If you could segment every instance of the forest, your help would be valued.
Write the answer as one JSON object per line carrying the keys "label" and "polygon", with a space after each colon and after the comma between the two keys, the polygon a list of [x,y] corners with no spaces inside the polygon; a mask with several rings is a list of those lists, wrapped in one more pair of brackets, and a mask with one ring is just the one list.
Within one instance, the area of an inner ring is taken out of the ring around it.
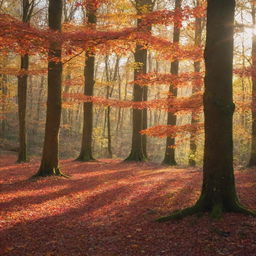
{"label": "forest", "polygon": [[0,255],[7,256],[213,256],[219,255],[236,256],[256,256],[256,49],[256,1],[252,0],[16,0],[0,0],[0,237]]}

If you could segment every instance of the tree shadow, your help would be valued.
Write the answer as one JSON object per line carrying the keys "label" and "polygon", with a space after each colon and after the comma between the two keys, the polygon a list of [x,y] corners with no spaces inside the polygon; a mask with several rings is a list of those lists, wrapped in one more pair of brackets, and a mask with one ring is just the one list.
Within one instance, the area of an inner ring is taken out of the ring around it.
{"label": "tree shadow", "polygon": [[[201,173],[187,173],[185,169],[175,173],[167,170],[163,171],[153,165],[151,174],[150,165],[145,166],[144,173],[141,166],[136,169],[136,165],[118,165],[112,164],[96,170],[88,170],[85,164],[80,170],[73,170],[73,178],[69,180],[63,179],[43,179],[35,182],[22,184],[23,191],[33,189],[32,185],[41,186],[41,190],[50,189],[43,195],[21,196],[12,203],[17,206],[19,199],[21,203],[17,209],[10,204],[5,205],[5,214],[4,222],[0,222],[2,228],[0,232],[2,250],[0,254],[6,256],[48,255],[105,256],[155,256],[159,255],[168,256],[172,255],[179,256],[206,256],[225,255],[227,246],[227,240],[210,230],[211,224],[204,216],[200,221],[194,216],[179,221],[160,224],[153,221],[168,210],[175,210],[178,204],[184,206],[191,203],[201,184]],[[251,232],[246,233],[246,243],[253,243],[256,237],[256,233],[252,232],[256,225],[248,217],[240,216],[239,221],[234,215],[229,215],[227,220],[231,223],[236,223],[233,233],[245,223],[252,226]],[[255,255],[255,248],[251,246],[241,248],[235,247],[238,240],[236,235],[228,238],[229,255],[235,252],[239,255]],[[66,168],[71,168],[71,164],[67,162]],[[18,192],[20,186],[16,184],[15,188]],[[47,203],[44,207],[40,208],[43,203]],[[225,224],[220,223],[220,228]],[[173,196],[169,196],[173,190]],[[126,169],[117,170],[121,167]]]}
{"label": "tree shadow", "polygon": [[[171,183],[171,178],[164,183],[153,189],[145,192],[143,196],[139,194],[132,194],[137,187],[143,186],[143,181],[137,181],[133,184],[122,184],[118,187],[103,191],[92,195],[88,200],[84,200],[82,204],[76,208],[72,208],[60,214],[45,217],[34,220],[18,223],[11,227],[1,231],[1,235],[6,249],[2,255],[24,255],[36,249],[40,256],[49,252],[53,252],[57,255],[87,255],[83,253],[88,250],[91,255],[101,255],[93,253],[98,252],[99,247],[103,254],[107,243],[111,243],[115,242],[116,237],[120,235],[123,236],[121,231],[119,231],[120,225],[127,223],[132,223],[147,210],[147,206],[145,205],[145,201],[154,202],[157,194]],[[128,203],[123,201],[128,195],[132,196]],[[102,239],[102,232],[106,232],[104,239]],[[113,228],[115,224],[117,229]],[[22,236],[18,235],[22,232]],[[11,248],[10,252],[7,251]]]}

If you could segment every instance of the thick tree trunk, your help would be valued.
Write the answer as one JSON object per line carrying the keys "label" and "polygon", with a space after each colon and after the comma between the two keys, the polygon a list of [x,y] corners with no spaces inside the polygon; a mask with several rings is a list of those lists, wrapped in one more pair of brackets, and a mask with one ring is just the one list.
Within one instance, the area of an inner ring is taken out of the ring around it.
{"label": "thick tree trunk", "polygon": [[[252,72],[252,98],[251,109],[252,127],[252,131],[251,150],[250,158],[249,160],[248,167],[251,167],[256,166],[256,76],[255,78],[256,73],[254,72]],[[255,70],[256,66],[256,35],[254,34],[253,33],[252,42],[252,53],[251,51],[252,57],[252,70]],[[252,5],[252,9],[251,13],[254,27],[256,26],[256,12],[255,3],[253,2],[250,4]]]}
{"label": "thick tree trunk", "polygon": [[[27,94],[28,74],[23,74],[18,77],[18,107],[19,127],[19,147],[18,158],[17,162],[26,162],[28,161],[27,150],[27,130],[26,132],[27,126],[26,124]],[[24,71],[28,71],[29,63],[29,57],[27,54],[21,57],[21,70]]]}
{"label": "thick tree trunk", "polygon": [[[62,74],[61,51],[61,47],[60,43],[55,42],[51,42],[49,50],[48,75],[48,83],[47,110],[46,117],[45,136],[44,140],[43,153],[41,163],[37,176],[61,175],[59,168],[58,154],[59,138],[59,133],[61,117],[61,94]],[[62,0],[49,0],[49,25],[50,29],[57,31],[61,31],[62,7]],[[58,59],[57,63],[55,59]]]}
{"label": "thick tree trunk", "polygon": [[204,107],[205,121],[205,141],[202,191],[199,199],[193,207],[187,208],[179,212],[166,217],[160,218],[159,221],[165,221],[170,219],[183,217],[194,213],[207,211],[211,212],[212,217],[220,217],[223,212],[237,212],[255,215],[241,206],[240,205],[236,193],[233,168],[233,149],[232,126],[232,119],[235,106],[232,97],[232,78],[233,40],[235,0],[208,0],[207,15],[207,33],[205,55],[206,72],[205,79]]}
{"label": "thick tree trunk", "polygon": [[[92,143],[93,121],[93,106],[92,102],[85,102],[84,104],[83,117],[83,126],[82,143],[79,157],[76,159],[79,161],[93,161],[95,160],[92,155]],[[86,54],[85,67],[84,71],[85,81],[84,94],[87,96],[93,96],[94,82],[95,84],[94,77],[95,61],[95,57],[94,53],[87,52]],[[87,10],[88,25],[95,26],[97,21],[96,18],[96,10]]]}
{"label": "thick tree trunk", "polygon": [[[167,137],[166,142],[166,148],[164,157],[163,164],[175,166],[173,165],[177,165],[175,158],[175,138],[171,137]],[[177,43],[178,45],[180,38],[180,28],[178,24],[174,23],[173,38],[173,43]],[[176,125],[177,118],[175,114],[170,112],[168,112],[167,117],[167,125]],[[179,61],[177,60],[171,63],[171,74],[176,75],[178,75],[179,71]],[[169,90],[170,95],[177,97],[177,88],[176,88],[172,85],[170,85]],[[182,0],[175,0],[175,9],[180,9],[181,7]]]}
{"label": "thick tree trunk", "polygon": [[234,18],[235,0],[208,0],[207,17],[207,33],[205,55],[206,74],[205,79],[204,108],[205,120],[205,145],[204,152],[203,183],[201,196],[198,202],[203,210],[211,211],[215,215],[219,215],[223,211],[235,211],[239,208],[236,194],[233,167],[233,129],[232,120],[235,107],[232,97],[232,72],[233,50]]}

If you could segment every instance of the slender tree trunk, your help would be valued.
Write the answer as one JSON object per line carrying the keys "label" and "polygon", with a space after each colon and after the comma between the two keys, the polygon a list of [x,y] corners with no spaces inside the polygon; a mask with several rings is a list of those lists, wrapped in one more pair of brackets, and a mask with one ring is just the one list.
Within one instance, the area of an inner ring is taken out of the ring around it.
{"label": "slender tree trunk", "polygon": [[[22,162],[26,162],[28,161],[27,150],[27,126],[26,122],[27,102],[27,88],[28,76],[27,74],[23,74],[18,77],[18,106],[19,126],[19,147],[18,158],[17,162],[21,163]],[[21,70],[24,71],[28,71],[29,63],[29,57],[27,54],[21,57]]]}
{"label": "slender tree trunk", "polygon": [[[146,159],[143,149],[142,134],[141,136],[140,132],[143,128],[143,110],[137,109],[133,109],[132,112],[132,121],[133,125],[132,136],[132,145],[130,154],[126,159],[125,161],[145,161]],[[141,63],[144,65],[143,66],[134,70],[134,80],[136,80],[140,73],[146,73],[146,69],[147,51],[146,49],[143,49],[141,45],[137,45],[136,48],[134,55],[136,64],[137,63]],[[143,87],[137,84],[134,84],[133,93],[133,101],[136,102],[140,101],[139,102],[143,100]]]}
{"label": "slender tree trunk", "polygon": [[[27,92],[28,76],[27,74],[23,74],[18,76],[18,106],[19,128],[19,149],[17,162],[21,163],[22,162],[26,162],[28,161],[27,150],[27,124],[26,120],[27,112]],[[25,23],[29,23],[31,18],[34,6],[34,0],[31,1],[27,0],[23,0],[22,3],[22,11],[23,9],[22,17],[22,21]],[[28,54],[24,54],[26,55],[21,56],[21,71],[23,71],[27,72],[29,67],[29,58]]]}
{"label": "slender tree trunk", "polygon": [[[133,109],[132,114],[133,129],[132,132],[132,145],[130,155],[124,161],[144,161],[147,159],[146,146],[146,137],[140,134],[140,131],[147,128],[147,110]],[[144,49],[142,45],[137,44],[134,55],[135,62],[140,64],[134,71],[134,80],[137,80],[138,76],[147,72],[147,49]],[[136,102],[140,101],[147,100],[147,89],[146,89],[135,83],[133,90],[133,101]],[[148,9],[148,11],[152,11],[153,7],[153,3],[152,0],[143,0],[141,1],[137,0],[136,3],[137,12],[139,15],[144,8]],[[151,32],[151,26],[147,26],[142,29],[146,32]],[[139,18],[137,21],[137,25],[140,30],[141,21]]]}
{"label": "slender tree trunk", "polygon": [[107,130],[108,146],[108,158],[112,158],[113,155],[112,150],[112,144],[111,129],[111,125],[110,114],[111,110],[110,106],[108,106],[107,111]]}
{"label": "slender tree trunk", "polygon": [[[171,137],[167,137],[166,144],[166,148],[164,157],[163,164],[175,166],[173,165],[177,165],[175,158],[175,138]],[[174,23],[173,38],[173,43],[177,43],[178,45],[180,38],[180,28],[176,22]],[[167,117],[167,125],[176,125],[177,118],[175,114],[175,113],[168,112]],[[178,75],[179,71],[179,61],[177,60],[171,63],[171,74]],[[169,90],[170,95],[177,97],[177,88],[176,88],[172,85],[170,85]],[[181,7],[182,0],[175,0],[175,9],[180,9]]]}
{"label": "slender tree trunk", "polygon": [[3,116],[1,120],[1,124],[0,135],[1,138],[5,139],[6,135],[7,122],[6,118],[5,113],[7,109],[6,107],[7,101],[7,75],[5,74],[1,74],[0,77],[0,82],[2,94],[1,105],[1,112]]}
{"label": "slender tree trunk", "polygon": [[[143,109],[142,112],[142,117],[143,119],[142,124],[142,128],[143,130],[147,129],[148,125],[147,126],[148,115],[148,111],[147,109]],[[142,136],[142,148],[144,155],[146,159],[148,158],[147,151],[147,137],[145,134],[140,136]],[[148,97],[148,87],[144,86],[143,89],[143,101],[147,101]]]}
{"label": "slender tree trunk", "polygon": [[[92,155],[92,142],[93,120],[93,106],[92,102],[85,102],[84,104],[83,119],[83,127],[82,144],[80,154],[77,160],[82,161],[90,161],[94,160],[93,156]],[[94,80],[94,68],[95,58],[94,56],[90,56],[86,53],[85,74],[85,81],[84,94],[87,96],[93,96]]]}
{"label": "slender tree trunk", "polygon": [[[116,135],[118,138],[119,134],[119,130],[121,118],[121,109],[119,106],[117,115],[116,130],[115,128],[116,132]],[[118,100],[122,101],[121,100],[121,81],[122,83],[120,75],[119,66],[118,67],[117,75],[118,79]]]}
{"label": "slender tree trunk", "polygon": [[[83,121],[83,126],[82,143],[79,158],[78,156],[77,160],[82,161],[93,161],[94,159],[92,155],[92,143],[93,121],[93,106],[92,102],[85,102],[84,104]],[[94,79],[95,63],[95,57],[94,53],[90,52],[86,52],[85,70],[84,68],[85,81],[84,94],[87,96],[93,96],[94,83],[95,83]],[[87,13],[88,22],[91,26],[95,26],[97,21],[96,16],[96,10],[89,10],[88,8]]]}
{"label": "slender tree trunk", "polygon": [[[59,162],[58,157],[59,149],[58,151],[59,141],[59,133],[61,117],[61,96],[62,74],[61,51],[61,47],[60,43],[56,42],[51,42],[49,49],[48,76],[48,83],[47,110],[46,117],[45,136],[44,140],[43,153],[41,163],[37,176],[62,175],[59,168]],[[49,26],[51,30],[57,31],[61,31],[62,9],[62,0],[49,0]],[[56,63],[56,57],[58,60]]]}
{"label": "slender tree trunk", "polygon": [[[108,83],[107,88],[106,97],[108,100],[110,96],[111,98],[114,88],[115,82],[116,82],[118,78],[118,74],[119,64],[120,59],[117,55],[115,66],[113,71],[111,73],[110,70],[108,60],[108,56],[106,56],[105,63],[106,74],[106,78]],[[108,106],[106,112],[105,112],[107,124],[107,136],[108,140],[107,153],[108,158],[112,158],[113,155],[112,150],[112,144],[111,125],[111,108],[112,107]],[[111,81],[113,84],[110,88],[109,84]]]}
{"label": "slender tree trunk", "polygon": [[[62,124],[67,125],[65,124],[70,124],[69,122],[68,115],[69,117],[69,112],[73,110],[67,109],[69,108],[65,108],[63,109],[62,110]],[[72,77],[70,68],[68,67],[66,72],[68,73],[65,76],[65,82],[69,82],[70,81]],[[64,87],[63,90],[64,93],[69,93],[70,86],[66,84],[66,85],[62,86]]]}
{"label": "slender tree trunk", "polygon": [[[195,159],[197,150],[197,146],[196,141],[197,135],[196,131],[195,131],[191,133],[190,138],[190,146],[189,161],[189,165],[193,167],[197,166],[196,165],[196,161]],[[202,28],[203,30],[202,22],[202,18],[196,18],[195,23],[195,46],[200,46],[202,41]],[[192,112],[191,123],[192,125],[196,125],[199,121],[198,122],[198,117],[196,113],[194,112]],[[194,64],[194,72],[198,73],[201,69],[201,62],[199,61],[195,61]],[[201,89],[201,87],[196,87],[198,86],[197,84],[195,88],[195,85],[192,90],[192,94],[193,94],[200,91]],[[201,3],[199,2],[201,1],[197,0],[197,6]]]}
{"label": "slender tree trunk", "polygon": [[42,75],[40,81],[40,85],[38,97],[37,108],[37,115],[36,119],[38,123],[37,124],[37,128],[39,128],[40,115],[41,111],[41,107],[43,96],[44,87],[45,79],[44,75]]}
{"label": "slender tree trunk", "polygon": [[213,218],[221,217],[222,212],[237,212],[254,215],[254,213],[247,210],[240,206],[236,193],[233,168],[233,153],[232,118],[235,107],[232,97],[232,73],[234,22],[235,0],[208,0],[207,13],[207,33],[205,55],[206,72],[205,79],[204,107],[205,121],[205,144],[204,153],[203,182],[201,196],[195,205],[166,217],[160,218],[159,221],[166,221],[170,219],[179,218],[199,212],[210,211]]}
{"label": "slender tree trunk", "polygon": [[[252,128],[252,135],[251,148],[251,152],[249,161],[248,165],[249,167],[256,166],[256,76],[256,72],[252,72],[252,99],[251,108]],[[253,33],[252,42],[252,49],[251,53],[252,57],[252,70],[255,70],[256,68],[256,35],[254,34]],[[256,17],[255,12],[256,14],[255,2],[252,2],[251,5],[252,5],[252,9],[251,13],[254,27],[256,26]]]}

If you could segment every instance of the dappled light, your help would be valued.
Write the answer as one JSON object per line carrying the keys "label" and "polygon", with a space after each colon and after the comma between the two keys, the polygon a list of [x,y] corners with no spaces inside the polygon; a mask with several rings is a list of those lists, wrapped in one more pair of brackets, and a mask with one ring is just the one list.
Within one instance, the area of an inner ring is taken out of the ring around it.
{"label": "dappled light", "polygon": [[21,0],[0,0],[0,255],[7,256],[248,256],[256,256],[256,34],[256,1],[245,0]]}
{"label": "dappled light", "polygon": [[[195,169],[172,168],[150,163],[123,163],[119,160],[104,160],[88,163],[78,163],[71,160],[65,160],[60,163],[64,172],[72,176],[68,179],[52,177],[47,178],[29,179],[33,174],[34,169],[39,163],[37,159],[23,165],[13,164],[15,156],[1,156],[1,163],[5,164],[0,169],[1,187],[0,206],[2,219],[0,223],[2,244],[1,255],[34,255],[40,251],[39,255],[86,255],[98,256],[117,255],[173,255],[223,255],[220,253],[243,255],[249,255],[255,248],[255,232],[256,222],[252,217],[230,214],[226,213],[221,221],[207,221],[207,216],[199,218],[194,216],[184,220],[163,224],[158,224],[154,221],[159,217],[173,211],[193,204],[199,196],[202,177],[202,171]],[[236,173],[239,196],[244,204],[251,208],[255,208],[256,176],[252,169]],[[225,245],[227,241],[230,245],[228,249]],[[245,246],[250,243],[250,247]]]}

